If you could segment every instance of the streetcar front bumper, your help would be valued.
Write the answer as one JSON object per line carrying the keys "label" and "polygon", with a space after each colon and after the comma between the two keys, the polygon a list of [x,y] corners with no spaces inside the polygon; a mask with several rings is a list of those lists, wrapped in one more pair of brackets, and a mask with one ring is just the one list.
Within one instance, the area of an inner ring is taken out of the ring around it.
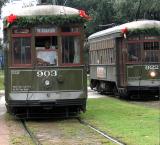
{"label": "streetcar front bumper", "polygon": [[134,94],[138,94],[150,96],[159,96],[160,92],[160,87],[156,86],[157,87],[149,86],[128,86],[127,88],[127,92]]}
{"label": "streetcar front bumper", "polygon": [[84,92],[80,91],[78,92],[59,92],[55,93],[52,92],[48,93],[50,92],[44,93],[46,92],[40,93],[10,93],[9,98],[7,101],[7,104],[12,107],[43,107],[47,106],[45,107],[51,106],[49,107],[56,106],[54,107],[69,106],[80,106],[84,104],[85,101],[86,103],[87,96]]}

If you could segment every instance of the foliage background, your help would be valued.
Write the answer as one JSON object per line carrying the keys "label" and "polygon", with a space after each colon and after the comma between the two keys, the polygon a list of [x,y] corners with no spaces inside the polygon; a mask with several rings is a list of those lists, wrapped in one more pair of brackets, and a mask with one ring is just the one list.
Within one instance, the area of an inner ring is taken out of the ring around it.
{"label": "foliage background", "polygon": [[[142,19],[160,20],[160,0],[68,0],[66,4],[68,6],[80,9],[82,9],[88,12],[88,14],[92,17],[92,21],[88,22],[86,26],[87,28],[87,35],[89,35],[95,32],[100,30],[105,29],[111,26],[116,25],[135,20]],[[62,4],[64,0],[59,0],[58,2]],[[107,25],[103,27],[101,25]]]}

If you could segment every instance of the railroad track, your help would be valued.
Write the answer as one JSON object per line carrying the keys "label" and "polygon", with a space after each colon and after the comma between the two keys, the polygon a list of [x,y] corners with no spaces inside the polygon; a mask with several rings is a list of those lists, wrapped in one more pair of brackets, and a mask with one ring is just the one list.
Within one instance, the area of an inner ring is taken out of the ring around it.
{"label": "railroad track", "polygon": [[[106,133],[100,130],[92,125],[91,125],[85,121],[83,120],[79,117],[75,118],[77,119],[79,123],[85,126],[86,126],[94,131],[107,139],[108,142],[108,140],[118,145],[126,145],[126,144],[121,142],[115,138],[112,137]],[[24,128],[32,140],[35,145],[42,145],[42,144],[36,136],[35,134],[34,136],[34,134],[29,128],[27,125],[25,120],[21,120],[21,122]]]}
{"label": "railroad track", "polygon": [[88,127],[96,132],[106,138],[106,139],[111,141],[112,142],[117,144],[118,145],[126,145],[126,144],[121,142],[115,138],[112,137],[106,133],[105,133],[102,131],[96,128],[92,125],[91,125],[88,123],[82,120],[80,119],[82,118],[77,117],[79,118],[77,118],[80,123]]}
{"label": "railroad track", "polygon": [[35,145],[42,145],[40,141],[38,139],[31,131],[26,124],[26,121],[25,120],[21,120],[21,122],[24,128],[32,140]]}

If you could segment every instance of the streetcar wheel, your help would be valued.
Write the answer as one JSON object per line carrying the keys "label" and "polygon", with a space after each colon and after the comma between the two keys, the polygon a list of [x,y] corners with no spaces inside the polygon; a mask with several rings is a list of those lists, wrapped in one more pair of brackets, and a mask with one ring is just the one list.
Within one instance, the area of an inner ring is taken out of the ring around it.
{"label": "streetcar wheel", "polygon": [[90,82],[90,87],[93,91],[93,88],[95,88],[97,84],[96,85],[96,81],[92,80]]}
{"label": "streetcar wheel", "polygon": [[129,100],[130,98],[130,94],[128,93],[129,92],[124,89],[121,89],[119,92],[119,98],[121,99],[125,99]]}
{"label": "streetcar wheel", "polygon": [[127,93],[123,94],[125,93],[121,94],[120,93],[120,97],[121,99],[130,100],[130,95]]}
{"label": "streetcar wheel", "polygon": [[118,98],[120,97],[118,93],[118,90],[116,86],[114,84],[113,90],[112,91],[115,97]]}
{"label": "streetcar wheel", "polygon": [[101,84],[102,83],[98,82],[96,88],[98,93],[103,95],[104,93],[103,89],[101,88]]}

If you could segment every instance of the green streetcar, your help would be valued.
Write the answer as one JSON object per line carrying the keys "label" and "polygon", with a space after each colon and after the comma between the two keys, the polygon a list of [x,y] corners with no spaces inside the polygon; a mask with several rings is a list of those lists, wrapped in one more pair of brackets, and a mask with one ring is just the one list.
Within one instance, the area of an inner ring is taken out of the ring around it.
{"label": "green streetcar", "polygon": [[67,115],[80,113],[81,111],[85,112],[86,108],[87,92],[87,80],[86,69],[84,59],[84,24],[86,21],[86,14],[82,11],[76,9],[63,6],[53,5],[38,5],[34,7],[23,8],[7,17],[4,21],[4,28],[5,58],[5,92],[6,106],[9,112],[18,115],[25,113],[27,114],[50,113],[63,113]]}
{"label": "green streetcar", "polygon": [[90,84],[92,89],[96,89],[97,91],[101,93],[105,92],[109,92],[113,93],[118,96],[125,98],[130,98],[140,96],[140,97],[144,95],[147,96],[159,96],[160,86],[160,21],[148,20],[142,20],[140,21],[135,21],[131,22],[118,26],[113,27],[93,34],[88,38],[90,49],[89,56],[90,54],[90,76],[91,80]]}

